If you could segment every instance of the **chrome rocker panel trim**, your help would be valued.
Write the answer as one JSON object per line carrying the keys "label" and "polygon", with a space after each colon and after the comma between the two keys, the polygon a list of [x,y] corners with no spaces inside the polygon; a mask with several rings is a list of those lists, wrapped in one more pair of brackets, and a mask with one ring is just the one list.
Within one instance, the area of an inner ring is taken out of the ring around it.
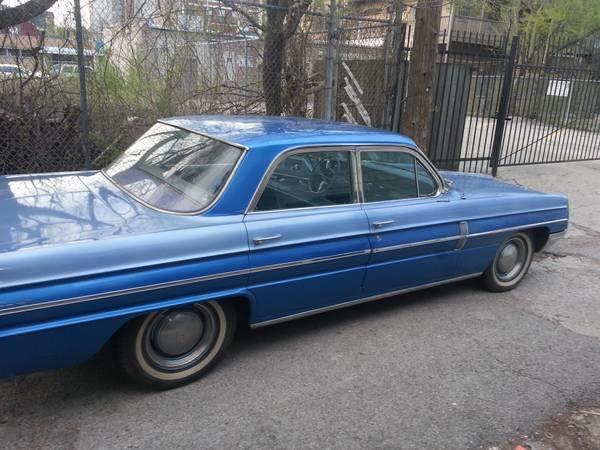
{"label": "chrome rocker panel trim", "polygon": [[256,323],[250,325],[251,328],[258,328],[288,321],[321,313],[365,303],[382,299],[402,294],[442,285],[469,279],[481,276],[484,272],[479,272],[471,274],[412,287],[385,293],[337,304],[332,305],[308,311],[298,313],[278,318]]}

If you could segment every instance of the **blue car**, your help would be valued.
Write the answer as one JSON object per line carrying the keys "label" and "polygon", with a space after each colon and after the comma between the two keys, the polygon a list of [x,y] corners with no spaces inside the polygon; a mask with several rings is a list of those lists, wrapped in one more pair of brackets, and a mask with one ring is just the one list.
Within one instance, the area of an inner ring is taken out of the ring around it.
{"label": "blue car", "polygon": [[108,344],[114,345],[119,364],[133,380],[161,389],[179,386],[202,376],[218,361],[231,341],[238,323],[260,327],[419,289],[476,277],[492,292],[513,289],[526,275],[534,253],[565,233],[568,225],[568,202],[565,196],[550,195],[496,181],[488,176],[438,171],[409,138],[398,134],[347,124],[289,118],[202,116],[160,120],[105,170],[0,177],[0,377],[82,363]]}

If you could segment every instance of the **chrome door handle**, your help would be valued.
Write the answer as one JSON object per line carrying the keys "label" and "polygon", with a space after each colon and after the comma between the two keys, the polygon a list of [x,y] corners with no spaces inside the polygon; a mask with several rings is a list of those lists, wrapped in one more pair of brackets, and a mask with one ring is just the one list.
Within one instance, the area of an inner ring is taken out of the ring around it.
{"label": "chrome door handle", "polygon": [[372,224],[374,228],[380,228],[386,225],[389,225],[394,223],[396,221],[392,220],[386,220],[382,221],[373,222],[373,224]]}
{"label": "chrome door handle", "polygon": [[253,241],[255,245],[259,245],[265,242],[275,240],[281,238],[281,234],[276,234],[276,235],[260,237],[253,238]]}

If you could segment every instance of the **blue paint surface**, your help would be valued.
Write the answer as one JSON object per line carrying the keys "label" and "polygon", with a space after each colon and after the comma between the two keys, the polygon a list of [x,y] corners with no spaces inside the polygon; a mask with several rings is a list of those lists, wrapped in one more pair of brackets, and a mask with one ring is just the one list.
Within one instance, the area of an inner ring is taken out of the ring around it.
{"label": "blue paint surface", "polygon": [[[198,301],[229,298],[249,303],[252,324],[359,299],[485,271],[499,244],[512,232],[485,233],[543,223],[543,230],[553,234],[567,229],[568,199],[502,183],[487,176],[442,172],[450,188],[436,197],[251,214],[245,212],[265,172],[276,158],[290,148],[329,146],[402,146],[415,149],[413,141],[401,135],[353,125],[301,119],[253,117],[203,117],[167,118],[167,123],[248,147],[237,172],[217,202],[203,214],[186,216],[164,213],[145,206],[125,194],[100,171],[0,177],[0,373],[1,377],[83,362],[100,349],[126,321],[152,311]],[[470,235],[463,249],[457,250],[461,221],[467,221]],[[279,239],[255,245],[253,237],[280,234]],[[394,220],[389,226],[374,230],[372,222]]]}

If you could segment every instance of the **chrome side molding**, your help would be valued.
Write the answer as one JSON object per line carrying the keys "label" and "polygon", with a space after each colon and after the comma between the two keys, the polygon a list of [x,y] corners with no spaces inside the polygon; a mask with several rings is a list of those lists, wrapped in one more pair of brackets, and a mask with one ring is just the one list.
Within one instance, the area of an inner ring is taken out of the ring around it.
{"label": "chrome side molding", "polygon": [[510,227],[482,232],[470,234],[468,236],[469,238],[489,235],[502,233],[511,231],[524,230],[531,228],[534,228],[546,225],[551,225],[549,224],[568,222],[567,218],[559,219],[543,222],[538,223],[521,225],[517,226]]}
{"label": "chrome side molding", "polygon": [[[299,266],[375,253],[443,242],[462,239],[466,236],[465,243],[468,238],[519,230],[523,230],[556,223],[568,222],[567,218],[550,221],[505,228],[483,232],[463,235],[452,236],[424,241],[407,243],[381,248],[359,250],[336,255],[319,257],[289,262],[219,273],[143,286],[128,288],[97,294],[93,294],[38,303],[33,303],[34,300],[29,300],[29,303],[12,304],[0,309],[0,316],[3,316],[43,309],[93,301],[124,295],[208,281],[229,277],[239,276],[268,271]],[[432,285],[442,284],[457,281],[464,278],[460,277],[456,279],[445,280]],[[562,232],[550,234],[552,240],[562,236]],[[424,285],[410,290],[430,287],[430,285]],[[396,293],[407,292],[403,290]],[[395,295],[395,293],[385,295]]]}
{"label": "chrome side molding", "polygon": [[321,313],[334,310],[369,302],[391,297],[394,296],[433,287],[469,279],[482,275],[482,272],[478,272],[467,275],[439,281],[385,293],[336,304],[303,312],[255,323],[250,325],[251,328],[258,328],[288,321]]}
{"label": "chrome side molding", "polygon": [[567,222],[569,219],[559,219],[550,221],[516,226],[476,233],[469,233],[468,223],[462,220],[459,224],[460,234],[458,235],[444,237],[421,241],[399,244],[385,247],[375,248],[373,249],[373,253],[385,252],[439,243],[456,240],[458,241],[456,250],[461,250],[466,244],[469,238],[498,234],[513,231],[530,229],[555,223]]}
{"label": "chrome side molding", "polygon": [[373,248],[373,253],[377,253],[397,250],[427,245],[457,240],[461,239],[460,234],[455,236],[451,236],[439,238],[432,239],[423,241],[411,242],[389,246],[377,248]]}
{"label": "chrome side molding", "polygon": [[13,304],[0,309],[0,316],[9,315],[43,309],[101,300],[119,296],[133,294],[155,290],[215,280],[230,277],[247,275],[253,273],[259,273],[267,271],[294,267],[322,262],[332,261],[367,254],[371,252],[370,248],[336,255],[319,257],[296,261],[244,269],[201,276],[192,278],[123,289],[102,293],[49,301],[40,303]]}

